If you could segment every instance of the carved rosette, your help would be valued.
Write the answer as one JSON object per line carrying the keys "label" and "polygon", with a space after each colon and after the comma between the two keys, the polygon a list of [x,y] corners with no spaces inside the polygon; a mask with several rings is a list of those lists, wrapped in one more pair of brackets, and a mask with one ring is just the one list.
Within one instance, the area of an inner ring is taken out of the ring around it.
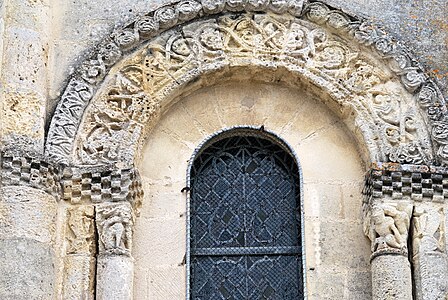
{"label": "carved rosette", "polygon": [[133,210],[129,203],[124,202],[122,203],[107,203],[96,205],[96,222],[99,239],[99,255],[120,255],[131,256],[134,215]]}
{"label": "carved rosette", "polygon": [[[334,93],[331,97],[343,107],[349,107],[356,117],[355,122],[368,145],[372,161],[388,161],[406,164],[447,164],[448,143],[445,132],[446,112],[445,102],[437,86],[420,67],[410,53],[385,32],[369,23],[318,2],[305,3],[301,0],[263,1],[199,1],[187,0],[162,7],[139,18],[121,30],[116,30],[109,38],[98,45],[90,58],[85,61],[71,79],[60,101],[51,124],[46,150],[53,159],[66,163],[72,163],[71,156],[75,149],[77,162],[91,165],[133,160],[145,133],[160,114],[160,110],[180,89],[200,76],[229,67],[250,64],[274,69],[283,68],[321,83],[323,88]],[[109,71],[123,56],[150,39],[146,47],[120,65],[118,73],[108,77],[106,86],[94,97]],[[375,52],[381,61],[372,61],[372,55],[362,55],[361,46]],[[84,124],[80,124],[85,108],[93,100],[93,104],[87,113]],[[236,18],[226,17],[226,11],[240,15]],[[425,121],[432,126],[428,133],[425,129]],[[187,26],[171,28],[188,21]],[[399,87],[394,77],[398,77],[401,84]],[[216,13],[221,16],[207,19]]]}

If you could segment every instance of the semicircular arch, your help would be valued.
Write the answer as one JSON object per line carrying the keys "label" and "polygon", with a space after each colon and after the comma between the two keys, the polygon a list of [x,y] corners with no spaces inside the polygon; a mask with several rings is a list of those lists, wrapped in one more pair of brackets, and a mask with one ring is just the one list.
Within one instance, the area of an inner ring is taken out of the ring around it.
{"label": "semicircular arch", "polygon": [[254,6],[251,1],[196,1],[186,0],[153,11],[113,34],[96,48],[69,81],[52,119],[46,145],[47,154],[53,159],[66,164],[91,165],[132,162],[138,155],[147,133],[163,113],[179,97],[204,86],[231,79],[268,81],[305,89],[317,95],[342,117],[360,143],[367,160],[374,161],[422,164],[446,164],[448,160],[448,126],[445,102],[435,82],[427,76],[410,53],[388,34],[367,22],[334,9],[321,2],[311,2],[302,7],[302,1],[258,1],[259,6]]}

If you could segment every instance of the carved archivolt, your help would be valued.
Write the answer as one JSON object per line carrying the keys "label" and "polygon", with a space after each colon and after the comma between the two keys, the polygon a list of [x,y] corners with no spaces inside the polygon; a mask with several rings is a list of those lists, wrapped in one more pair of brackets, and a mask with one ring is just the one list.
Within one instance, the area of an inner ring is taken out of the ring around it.
{"label": "carved archivolt", "polygon": [[371,161],[386,161],[416,164],[446,164],[448,160],[448,122],[444,100],[434,82],[428,78],[408,52],[386,33],[366,22],[359,20],[319,2],[305,3],[299,0],[267,1],[222,1],[182,1],[174,5],[162,7],[140,18],[99,45],[90,59],[86,60],[69,82],[52,120],[47,143],[47,152],[55,161],[88,165],[108,164],[133,161],[146,134],[163,110],[180,93],[220,79],[215,74],[229,72],[240,67],[250,70],[263,70],[258,79],[292,85],[307,84],[314,87],[330,104],[346,116],[347,122],[364,145]]}

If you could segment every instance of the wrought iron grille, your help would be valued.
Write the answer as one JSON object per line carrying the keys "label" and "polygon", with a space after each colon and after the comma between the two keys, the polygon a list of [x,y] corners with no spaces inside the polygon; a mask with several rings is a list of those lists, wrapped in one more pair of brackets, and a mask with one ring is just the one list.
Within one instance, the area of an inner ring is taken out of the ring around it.
{"label": "wrought iron grille", "polygon": [[301,238],[300,185],[298,167],[291,155],[278,145],[263,137],[251,136],[232,136],[220,140],[206,147],[197,157],[193,163],[191,174],[190,223],[190,297],[195,300],[228,299],[241,300],[276,299],[280,300],[293,299],[303,299],[303,287]]}

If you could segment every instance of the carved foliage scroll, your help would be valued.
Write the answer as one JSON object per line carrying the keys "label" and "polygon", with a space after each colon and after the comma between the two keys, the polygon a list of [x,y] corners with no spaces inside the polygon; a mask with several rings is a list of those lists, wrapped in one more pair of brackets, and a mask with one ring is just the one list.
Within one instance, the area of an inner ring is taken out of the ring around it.
{"label": "carved foliage scroll", "polygon": [[[61,99],[51,124],[47,145],[47,153],[55,160],[69,163],[74,149],[75,136],[80,129],[83,135],[78,159],[87,164],[107,163],[121,160],[120,153],[124,152],[123,157],[128,158],[136,153],[127,147],[140,142],[139,138],[151,123],[144,120],[156,120],[162,101],[180,87],[202,74],[233,65],[238,57],[249,58],[250,64],[277,67],[285,67],[292,72],[304,72],[334,91],[337,101],[346,97],[347,105],[353,105],[365,123],[378,124],[374,132],[363,132],[367,139],[375,141],[380,152],[373,155],[375,160],[419,164],[448,163],[447,119],[445,102],[437,86],[423,71],[409,52],[381,29],[319,2],[304,4],[302,0],[262,1],[201,1],[185,0],[159,9],[139,18],[98,45],[91,57],[84,62],[70,81]],[[127,53],[151,38],[149,46],[135,56],[136,61],[124,63],[115,77],[108,79],[107,87],[95,100],[90,110],[86,127],[78,128],[86,107],[111,68]],[[387,68],[380,71],[375,67],[379,63],[362,56],[356,43],[374,51]],[[420,121],[420,112],[431,127],[431,140],[418,128],[426,128]],[[205,18],[205,16],[231,11],[234,17]],[[397,89],[389,84],[398,76],[403,88]],[[172,27],[196,18],[196,22],[171,30]],[[412,98],[408,93],[415,95],[412,103],[404,101]],[[256,12],[271,12],[262,15]],[[435,154],[430,150],[435,145]],[[344,39],[335,38],[332,33]],[[354,93],[354,99],[349,98]]]}
{"label": "carved foliage scroll", "polygon": [[[157,117],[164,99],[180,85],[187,83],[199,74],[221,69],[225,66],[245,65],[248,59],[259,65],[265,65],[271,68],[285,67],[295,72],[307,72],[313,75],[321,85],[339,90],[339,95],[333,95],[341,106],[350,108],[356,116],[358,123],[370,124],[370,140],[376,140],[381,151],[375,159],[417,164],[428,163],[433,159],[430,141],[424,125],[410,99],[408,92],[397,84],[391,83],[391,72],[378,67],[379,63],[364,55],[360,49],[349,45],[331,32],[309,22],[293,18],[256,14],[244,14],[237,16],[224,16],[187,25],[183,29],[168,31],[161,35],[125,63],[117,74],[108,81],[106,88],[89,111],[78,140],[78,158],[82,164],[94,164],[133,160],[141,135]],[[318,18],[309,10],[308,19]],[[340,26],[332,21],[332,26]]]}

